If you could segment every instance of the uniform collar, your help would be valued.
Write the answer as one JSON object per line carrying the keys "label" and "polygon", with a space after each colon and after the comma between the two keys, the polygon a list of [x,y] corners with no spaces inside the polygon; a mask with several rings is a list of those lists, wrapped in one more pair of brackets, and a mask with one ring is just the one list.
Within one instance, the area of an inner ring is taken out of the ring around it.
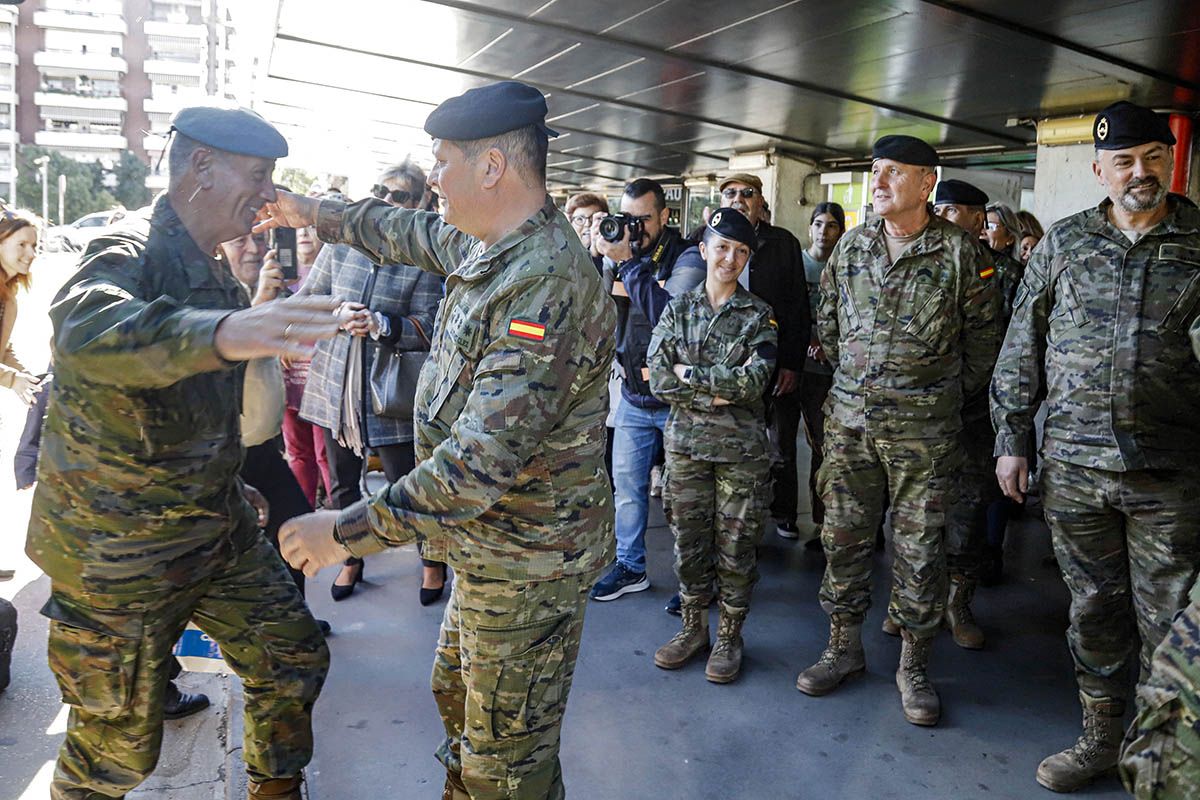
{"label": "uniform collar", "polygon": [[[1169,210],[1167,216],[1144,235],[1188,235],[1200,232],[1200,209],[1187,197],[1169,192],[1167,199]],[[1124,234],[1111,222],[1108,212],[1114,203],[1107,197],[1089,212],[1084,226],[1086,230],[1103,234],[1118,241],[1128,241]]]}
{"label": "uniform collar", "polygon": [[186,275],[191,288],[212,288],[226,290],[237,284],[226,262],[203,251],[193,239],[168,199],[167,193],[163,192],[154,201],[150,224],[151,231],[166,239],[167,249]]}
{"label": "uniform collar", "polygon": [[[947,227],[957,228],[950,223],[933,214],[930,208],[928,223],[918,236],[909,245],[905,253],[905,257],[922,255],[942,249],[945,243]],[[886,235],[884,226],[885,220],[881,217],[877,217],[862,227],[871,242],[871,249],[882,255],[887,256]]]}
{"label": "uniform collar", "polygon": [[554,221],[556,217],[561,215],[552,199],[547,194],[543,206],[533,215],[488,248],[484,249],[481,241],[474,246],[480,251],[476,258],[467,262],[464,267],[455,273],[458,277],[467,280],[472,280],[485,276],[505,263],[504,255],[517,247],[537,232]]}

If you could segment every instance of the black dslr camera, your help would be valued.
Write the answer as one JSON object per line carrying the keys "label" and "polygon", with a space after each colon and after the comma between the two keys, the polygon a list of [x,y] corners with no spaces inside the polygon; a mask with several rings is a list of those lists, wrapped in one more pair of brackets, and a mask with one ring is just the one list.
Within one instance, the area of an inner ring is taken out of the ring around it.
{"label": "black dslr camera", "polygon": [[629,231],[629,240],[635,247],[642,237],[644,232],[644,221],[637,217],[624,213],[605,216],[599,223],[599,232],[602,238],[611,243],[621,242],[627,227]]}

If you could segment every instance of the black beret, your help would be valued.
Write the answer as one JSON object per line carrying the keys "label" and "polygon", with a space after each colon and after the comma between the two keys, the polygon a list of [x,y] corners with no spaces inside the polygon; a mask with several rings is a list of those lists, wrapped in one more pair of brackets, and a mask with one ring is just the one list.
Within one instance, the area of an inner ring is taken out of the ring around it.
{"label": "black beret", "polygon": [[752,250],[756,249],[757,239],[754,225],[740,212],[732,208],[722,208],[713,212],[706,227],[713,233],[724,238],[746,244]]}
{"label": "black beret", "polygon": [[939,158],[935,150],[926,142],[915,137],[904,135],[888,135],[877,140],[873,147],[872,159],[889,159],[905,164],[930,167],[935,167],[939,165]]}
{"label": "black beret", "polygon": [[1125,101],[1118,101],[1103,109],[1096,117],[1093,124],[1094,145],[1096,149],[1115,150],[1133,147],[1151,142],[1159,142],[1169,145],[1177,144],[1166,118],[1147,108]]}
{"label": "black beret", "polygon": [[986,206],[989,201],[988,195],[977,187],[967,182],[956,179],[946,179],[939,182],[935,194],[934,206],[948,204],[970,206]]}
{"label": "black beret", "polygon": [[181,109],[171,118],[171,129],[212,148],[236,154],[275,159],[287,156],[289,148],[284,137],[276,128],[255,112],[244,108],[205,106],[194,106]]}
{"label": "black beret", "polygon": [[473,89],[443,102],[429,114],[423,129],[432,137],[437,139],[465,141],[491,137],[534,124],[546,137],[557,137],[558,133],[547,127],[545,121],[548,110],[543,94],[533,87],[516,81],[502,81]]}

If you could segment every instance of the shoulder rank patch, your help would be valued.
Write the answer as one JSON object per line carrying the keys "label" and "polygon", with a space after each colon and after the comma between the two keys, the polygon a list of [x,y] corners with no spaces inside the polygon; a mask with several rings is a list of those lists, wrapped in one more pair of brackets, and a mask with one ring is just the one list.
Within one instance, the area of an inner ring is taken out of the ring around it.
{"label": "shoulder rank patch", "polygon": [[510,322],[508,329],[508,334],[533,341],[543,341],[545,337],[545,326],[538,323],[517,318],[513,318]]}
{"label": "shoulder rank patch", "polygon": [[995,267],[990,265],[980,269],[978,272],[978,277],[981,279],[986,279],[991,277],[995,272]]}

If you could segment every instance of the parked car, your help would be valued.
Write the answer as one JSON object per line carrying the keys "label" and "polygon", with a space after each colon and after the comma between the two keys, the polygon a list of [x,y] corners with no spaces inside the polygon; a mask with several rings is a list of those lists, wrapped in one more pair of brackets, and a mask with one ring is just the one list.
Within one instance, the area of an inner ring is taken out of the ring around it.
{"label": "parked car", "polygon": [[111,210],[88,214],[67,225],[53,226],[46,231],[47,249],[72,250],[83,250],[90,241],[108,230],[110,226],[124,218],[127,212],[122,206]]}

